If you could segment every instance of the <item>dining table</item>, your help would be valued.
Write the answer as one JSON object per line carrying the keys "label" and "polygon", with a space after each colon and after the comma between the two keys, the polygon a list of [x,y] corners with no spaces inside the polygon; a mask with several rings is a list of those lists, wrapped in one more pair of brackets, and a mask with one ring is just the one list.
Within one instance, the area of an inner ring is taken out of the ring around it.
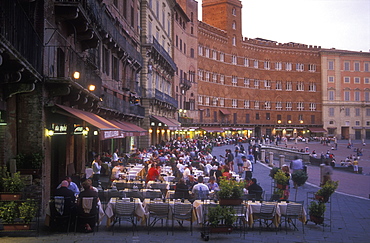
{"label": "dining table", "polygon": [[[161,204],[168,203],[169,205],[169,210],[168,219],[172,220],[172,215],[174,211],[174,205],[177,204],[190,204],[192,203],[187,200],[185,200],[183,201],[179,199],[166,199],[165,201],[157,199],[152,200],[148,199],[145,199],[143,203],[144,208],[147,215],[149,214],[149,204],[152,203],[157,203]],[[192,221],[195,222],[196,222],[197,216],[194,210],[193,209],[192,216]]]}
{"label": "dining table", "polygon": [[[202,208],[206,205],[218,206],[219,204],[220,203],[216,200],[210,200],[206,199],[208,200],[196,200],[193,202],[193,206],[195,210],[197,218],[198,224],[202,224],[204,219],[204,208]],[[248,218],[248,213],[246,213],[245,215],[245,219],[247,222]],[[230,207],[232,207],[231,205]]]}
{"label": "dining table", "polygon": [[[255,219],[253,215],[253,213],[259,213],[261,208],[262,203],[272,203],[276,205],[274,218],[273,219],[273,224],[277,227],[278,227],[280,223],[281,215],[286,213],[287,208],[288,204],[295,204],[295,202],[290,202],[282,201],[277,203],[275,202],[269,202],[253,201],[248,201],[246,204],[247,208],[248,220],[249,227],[252,227]],[[303,208],[302,213],[300,218],[299,220],[303,222],[307,221],[306,220],[306,213],[304,207]]]}
{"label": "dining table", "polygon": [[129,198],[125,198],[121,199],[117,198],[111,198],[109,202],[108,202],[105,210],[105,214],[107,217],[106,227],[110,227],[114,221],[115,207],[116,203],[120,200],[127,202],[135,203],[135,216],[140,220],[142,225],[145,225],[146,223],[146,216],[143,204],[138,198],[134,198],[133,201]]}

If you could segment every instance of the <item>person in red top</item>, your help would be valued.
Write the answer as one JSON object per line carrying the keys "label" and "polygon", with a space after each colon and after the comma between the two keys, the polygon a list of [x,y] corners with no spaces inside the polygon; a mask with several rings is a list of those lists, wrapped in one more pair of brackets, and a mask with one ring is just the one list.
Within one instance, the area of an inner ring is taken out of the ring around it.
{"label": "person in red top", "polygon": [[150,181],[154,181],[159,178],[159,173],[160,165],[157,165],[153,164],[151,168],[148,171],[147,175],[146,182]]}
{"label": "person in red top", "polygon": [[229,171],[229,166],[225,165],[224,168],[224,172],[222,174],[223,178],[224,176],[226,180],[227,178],[228,180],[232,178],[232,175]]}

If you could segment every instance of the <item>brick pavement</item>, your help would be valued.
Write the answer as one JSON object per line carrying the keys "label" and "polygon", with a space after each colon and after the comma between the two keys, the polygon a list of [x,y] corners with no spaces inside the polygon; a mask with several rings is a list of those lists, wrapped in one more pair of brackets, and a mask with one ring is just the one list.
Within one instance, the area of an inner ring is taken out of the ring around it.
{"label": "brick pavement", "polygon": [[[369,226],[370,220],[370,200],[365,198],[356,197],[344,194],[334,193],[331,198],[331,202],[328,206],[327,215],[328,219],[331,211],[331,219],[330,223],[331,227],[324,227],[308,222],[305,228],[305,234],[300,231],[288,231],[287,235],[284,230],[277,232],[264,231],[260,234],[258,230],[252,231],[248,231],[244,239],[239,231],[235,231],[229,235],[221,234],[214,234],[210,235],[210,242],[262,242],[364,242],[369,242],[370,236]],[[114,237],[111,231],[104,226],[104,220],[99,230],[95,235],[79,233],[75,234],[71,233],[68,235],[64,233],[49,233],[47,229],[43,226],[39,236],[33,237],[21,237],[19,233],[14,237],[2,237],[0,240],[3,243],[15,243],[64,242],[88,243],[100,242],[108,243],[111,242],[140,242],[144,243],[149,242],[173,243],[182,242],[204,242],[199,235],[202,229],[199,225],[195,224],[192,236],[188,229],[176,229],[173,236],[171,232],[167,235],[165,230],[159,227],[152,231],[148,234],[145,228],[139,227],[137,232],[133,235],[131,229],[125,224],[115,231]],[[267,193],[271,193],[271,183],[272,179],[268,176],[269,169],[265,164],[257,163],[254,168],[253,176],[256,177],[261,185]],[[308,203],[307,194],[317,191],[317,186],[315,186],[316,174],[314,166],[309,166],[309,172],[310,182],[298,189],[297,194],[297,200],[304,200],[306,206]],[[339,178],[341,184],[346,184],[353,180],[351,176],[362,176],[344,172],[344,175]],[[223,154],[225,148],[229,148],[234,149],[232,145],[215,148],[214,155]],[[296,189],[291,190],[290,200],[294,200]],[[338,171],[335,175],[340,175]],[[185,223],[186,228],[189,223]]]}

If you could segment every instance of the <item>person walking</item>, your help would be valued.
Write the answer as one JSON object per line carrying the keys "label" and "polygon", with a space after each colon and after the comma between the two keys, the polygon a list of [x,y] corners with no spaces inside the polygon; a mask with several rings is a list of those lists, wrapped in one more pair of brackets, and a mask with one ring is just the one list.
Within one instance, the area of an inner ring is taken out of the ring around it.
{"label": "person walking", "polygon": [[243,169],[245,172],[245,179],[248,178],[252,178],[252,171],[253,169],[252,164],[250,160],[248,160],[246,156],[242,156],[241,158],[243,162]]}

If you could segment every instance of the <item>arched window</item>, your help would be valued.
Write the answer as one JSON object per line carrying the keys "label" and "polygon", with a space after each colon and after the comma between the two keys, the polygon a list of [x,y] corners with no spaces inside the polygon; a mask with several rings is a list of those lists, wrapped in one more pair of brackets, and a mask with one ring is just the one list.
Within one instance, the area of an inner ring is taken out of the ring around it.
{"label": "arched window", "polygon": [[232,15],[236,16],[236,9],[234,7],[232,10]]}
{"label": "arched window", "polygon": [[232,24],[232,29],[234,29],[235,31],[236,27],[236,22],[234,20]]}

